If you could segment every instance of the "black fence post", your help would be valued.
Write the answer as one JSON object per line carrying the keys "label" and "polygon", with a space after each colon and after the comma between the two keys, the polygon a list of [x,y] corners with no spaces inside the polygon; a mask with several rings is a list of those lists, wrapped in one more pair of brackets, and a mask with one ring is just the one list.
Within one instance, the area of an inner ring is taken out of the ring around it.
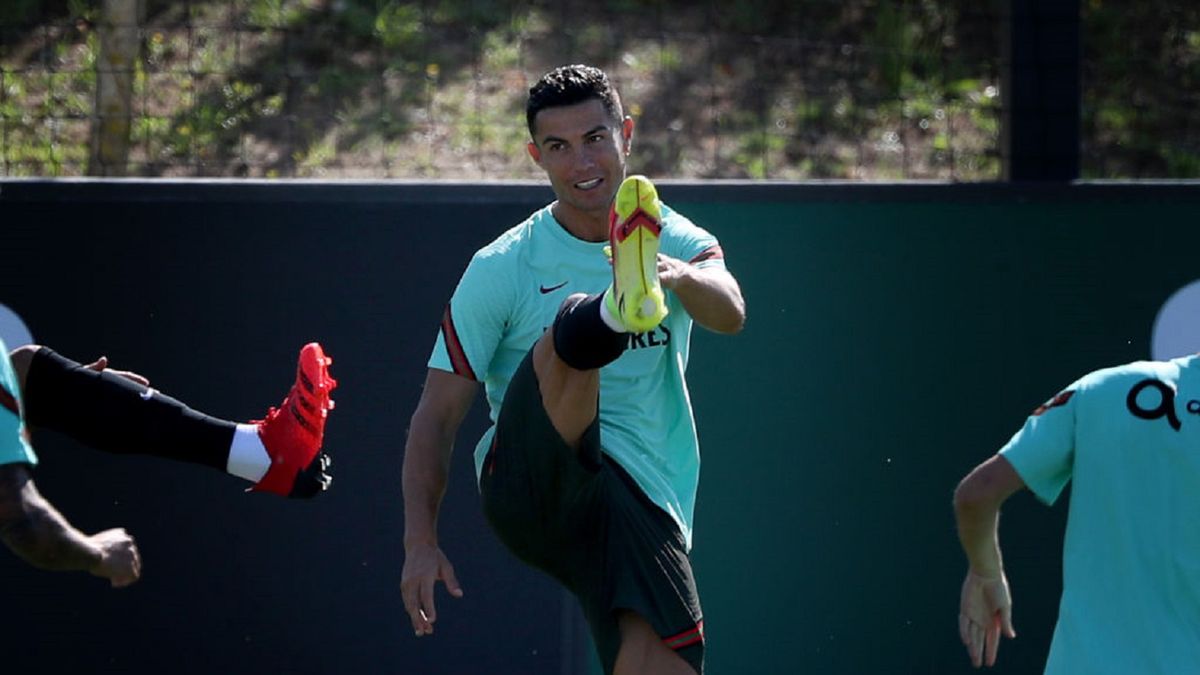
{"label": "black fence post", "polygon": [[1081,9],[1079,0],[1010,0],[1003,19],[1001,92],[1003,103],[1001,146],[1004,179],[1011,181],[1068,181],[1079,177],[1081,97],[1080,68]]}

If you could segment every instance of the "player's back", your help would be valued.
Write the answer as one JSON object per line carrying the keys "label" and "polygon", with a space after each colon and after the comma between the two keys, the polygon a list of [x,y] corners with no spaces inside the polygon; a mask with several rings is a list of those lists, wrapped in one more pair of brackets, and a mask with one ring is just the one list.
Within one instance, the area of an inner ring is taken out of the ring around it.
{"label": "player's back", "polygon": [[1047,673],[1174,673],[1195,671],[1200,663],[1200,356],[1164,362],[1141,362],[1099,371],[1080,380],[1074,394],[1075,435],[1070,508],[1064,552],[1064,591]]}

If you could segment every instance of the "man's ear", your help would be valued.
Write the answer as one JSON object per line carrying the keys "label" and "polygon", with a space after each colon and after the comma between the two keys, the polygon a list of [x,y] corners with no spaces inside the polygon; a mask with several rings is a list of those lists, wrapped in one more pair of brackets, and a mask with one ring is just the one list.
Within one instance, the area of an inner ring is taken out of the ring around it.
{"label": "man's ear", "polygon": [[534,162],[540,164],[540,150],[534,142],[531,141],[527,143],[527,150],[530,156]]}
{"label": "man's ear", "polygon": [[627,156],[631,150],[632,137],[635,124],[632,117],[626,116],[622,122],[623,151]]}

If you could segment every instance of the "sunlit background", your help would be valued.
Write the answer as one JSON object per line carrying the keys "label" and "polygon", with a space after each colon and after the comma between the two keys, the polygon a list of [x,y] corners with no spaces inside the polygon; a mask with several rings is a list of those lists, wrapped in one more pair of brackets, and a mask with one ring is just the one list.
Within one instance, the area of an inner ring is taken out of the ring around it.
{"label": "sunlit background", "polygon": [[[540,73],[565,61],[590,62],[610,70],[640,126],[638,169],[655,177],[992,181],[1001,177],[1005,3],[964,3],[945,0],[755,0],[750,2],[427,0],[415,3],[379,0],[70,0],[8,0],[0,5],[0,176],[86,175],[486,179],[537,178],[537,169],[524,155],[523,101],[527,88]],[[1193,120],[1200,84],[1200,5],[1159,0],[1135,3],[1088,0],[1081,4],[1081,177],[1168,178],[1200,176],[1200,130]]]}

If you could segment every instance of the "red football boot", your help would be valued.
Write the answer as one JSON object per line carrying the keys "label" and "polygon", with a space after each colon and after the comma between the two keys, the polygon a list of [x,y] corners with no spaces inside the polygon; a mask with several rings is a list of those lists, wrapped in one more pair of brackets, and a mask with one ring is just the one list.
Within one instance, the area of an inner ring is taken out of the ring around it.
{"label": "red football boot", "polygon": [[333,359],[327,357],[317,342],[306,344],[300,351],[295,382],[279,408],[271,407],[264,419],[250,422],[257,425],[259,436],[271,460],[271,466],[259,482],[250,489],[292,497],[311,497],[328,487],[330,478],[322,472],[330,463],[329,458],[321,453],[325,423],[328,413],[335,406],[329,394],[338,385],[327,370]]}

